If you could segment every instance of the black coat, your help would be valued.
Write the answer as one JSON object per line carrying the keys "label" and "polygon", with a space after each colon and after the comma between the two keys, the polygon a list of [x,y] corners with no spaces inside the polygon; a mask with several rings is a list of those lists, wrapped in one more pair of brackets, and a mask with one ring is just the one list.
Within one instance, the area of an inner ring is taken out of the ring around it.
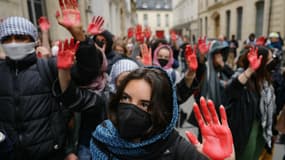
{"label": "black coat", "polygon": [[245,148],[247,143],[248,143],[251,130],[254,120],[260,119],[261,115],[259,108],[260,95],[255,91],[250,90],[248,86],[244,85],[239,82],[238,77],[243,71],[242,69],[238,69],[236,73],[233,76],[228,82],[225,88],[225,101],[224,105],[226,109],[227,113],[229,126],[232,132],[235,149],[236,154],[239,155],[243,152]]}
{"label": "black coat", "polygon": [[[35,54],[32,54],[19,61],[13,61],[8,58],[5,60],[0,60],[0,130],[5,133],[7,140],[9,140],[11,145],[11,150],[9,150],[9,156],[15,156],[11,159],[31,159],[35,160],[40,159],[55,159],[56,155],[62,153],[64,147],[66,126],[66,120],[62,109],[54,96],[52,96],[51,88],[48,81],[42,77],[37,64],[37,59]],[[2,159],[1,155],[8,147],[2,146],[0,154],[0,159]],[[56,69],[55,64],[54,67]]]}
{"label": "black coat", "polygon": [[208,158],[203,155],[199,152],[197,151],[195,147],[178,134],[178,132],[174,131],[170,136],[170,140],[172,136],[173,141],[170,145],[169,148],[166,149],[163,154],[159,159],[160,160],[200,160],[207,160]]}

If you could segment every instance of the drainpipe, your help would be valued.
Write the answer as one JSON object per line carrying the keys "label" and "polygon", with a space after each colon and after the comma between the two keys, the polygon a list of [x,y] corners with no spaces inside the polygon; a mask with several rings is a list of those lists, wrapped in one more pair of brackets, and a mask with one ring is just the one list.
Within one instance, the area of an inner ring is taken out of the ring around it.
{"label": "drainpipe", "polygon": [[270,31],[271,15],[272,13],[272,0],[269,0],[269,10],[268,23],[267,31],[267,35],[269,35]]}

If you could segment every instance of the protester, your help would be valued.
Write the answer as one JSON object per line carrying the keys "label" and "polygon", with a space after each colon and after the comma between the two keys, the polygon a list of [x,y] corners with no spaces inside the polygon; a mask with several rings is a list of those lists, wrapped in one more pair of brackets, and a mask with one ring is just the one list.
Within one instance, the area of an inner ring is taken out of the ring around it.
{"label": "protester", "polygon": [[122,39],[117,39],[114,43],[112,49],[113,47],[113,51],[114,51],[118,54],[119,54],[123,57],[128,57],[128,51],[126,45]]}
{"label": "protester", "polygon": [[172,67],[175,60],[174,60],[172,48],[170,46],[166,45],[160,45],[155,49],[153,57],[153,64],[156,66],[162,67],[163,69],[167,71],[167,73],[171,75],[173,81],[176,85],[180,80],[181,78],[179,73]]}
{"label": "protester", "polygon": [[[176,98],[175,89],[171,83],[171,79],[165,71],[155,68],[142,68],[134,71],[129,74],[119,87],[116,94],[110,103],[110,111],[108,115],[109,120],[106,120],[96,128],[92,135],[91,145],[92,159],[175,159],[208,159],[197,151],[192,144],[186,142],[174,129],[178,114],[178,108]],[[226,154],[229,158],[233,151],[233,150],[231,149]],[[227,146],[233,147],[231,142],[229,141],[225,142]],[[227,133],[221,130],[227,136],[231,136],[227,129]],[[211,157],[211,154],[206,155]]]}
{"label": "protester", "polygon": [[104,31],[96,35],[94,35],[93,39],[96,44],[100,47],[102,48],[104,44],[106,45],[105,54],[107,58],[108,62],[107,74],[108,73],[110,73],[111,67],[117,60],[121,58],[121,56],[119,54],[115,53],[113,49],[112,48],[113,44],[113,40],[114,36],[112,33],[107,30],[104,30]]}
{"label": "protester", "polygon": [[208,61],[207,59],[208,64],[205,72],[203,78],[200,93],[200,95],[196,95],[196,100],[199,100],[201,96],[203,96],[212,99],[215,103],[216,107],[222,104],[222,101],[225,96],[223,92],[226,82],[232,75],[234,73],[226,63],[224,58],[225,53],[224,53],[228,46],[217,41],[213,41],[211,47],[211,48],[208,54]]}
{"label": "protester", "polygon": [[[236,39],[235,35],[233,34],[230,41],[230,46],[229,44],[230,48],[233,48],[236,54],[238,47],[239,49],[239,44],[237,40]],[[236,55],[235,56],[236,58]]]}
{"label": "protester", "polygon": [[[1,72],[1,90],[0,105],[5,107],[0,109],[0,130],[4,132],[6,138],[10,140],[12,147],[6,147],[0,153],[8,153],[10,159],[54,159],[63,159],[68,153],[65,152],[65,147],[67,130],[67,121],[66,117],[68,112],[60,105],[58,100],[53,95],[51,89],[53,83],[57,77],[56,61],[52,59],[48,61],[37,59],[35,51],[36,42],[38,38],[37,28],[31,22],[24,18],[20,17],[7,17],[0,25],[0,41],[5,52],[6,58],[0,60]],[[58,61],[57,65],[61,65],[64,61]]]}
{"label": "protester", "polygon": [[272,146],[272,133],[273,117],[276,107],[274,90],[271,83],[270,74],[268,70],[268,65],[272,58],[272,53],[266,47],[259,47],[256,49],[252,49],[244,54],[248,58],[243,58],[243,68],[239,68],[230,81],[226,85],[225,90],[227,102],[225,104],[229,118],[229,125],[233,134],[236,154],[236,158],[241,160],[248,159],[257,159],[266,144],[270,149]]}
{"label": "protester", "polygon": [[282,51],[282,41],[281,41],[279,36],[278,33],[274,32],[273,32],[269,34],[269,40],[267,46],[271,47],[269,48],[274,48],[280,50],[278,51]]}
{"label": "protester", "polygon": [[248,39],[244,41],[245,47],[245,48],[249,49],[247,48],[254,47],[256,44],[256,38],[254,33],[251,33],[248,37]]}

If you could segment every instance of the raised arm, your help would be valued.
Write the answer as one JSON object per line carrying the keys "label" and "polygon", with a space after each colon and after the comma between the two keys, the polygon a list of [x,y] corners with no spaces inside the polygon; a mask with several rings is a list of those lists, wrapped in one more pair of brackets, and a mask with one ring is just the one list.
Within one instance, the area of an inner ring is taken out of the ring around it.
{"label": "raised arm", "polygon": [[79,44],[79,41],[76,42],[75,43],[73,38],[72,37],[69,44],[67,38],[64,43],[64,45],[62,41],[59,42],[59,48],[57,61],[58,75],[61,91],[64,92],[68,86],[70,82],[71,78],[70,71],[71,68],[74,63],[74,56]]}
{"label": "raised arm", "polygon": [[38,21],[39,26],[41,31],[42,39],[42,46],[44,46],[49,52],[50,54],[51,49],[49,41],[49,36],[48,31],[50,27],[50,24],[47,18],[43,16],[39,18]]}
{"label": "raised arm", "polygon": [[80,12],[78,8],[78,5],[77,0],[69,0],[67,1],[59,0],[60,10],[62,11],[57,11],[56,13],[56,17],[59,24],[68,30],[76,40],[83,41],[86,39],[85,35],[83,31]]}

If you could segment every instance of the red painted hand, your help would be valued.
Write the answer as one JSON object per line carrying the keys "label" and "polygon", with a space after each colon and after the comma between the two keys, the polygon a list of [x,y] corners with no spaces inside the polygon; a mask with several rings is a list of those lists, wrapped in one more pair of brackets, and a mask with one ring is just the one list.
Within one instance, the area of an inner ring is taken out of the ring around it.
{"label": "red painted hand", "polygon": [[194,52],[193,50],[191,46],[192,45],[187,45],[186,48],[185,53],[186,59],[188,66],[189,70],[194,71],[196,71],[198,67],[198,64],[196,54],[196,46],[194,46]]}
{"label": "red painted hand", "polygon": [[142,30],[142,26],[138,24],[137,26],[136,24],[136,38],[137,42],[143,43],[144,41],[144,34]]}
{"label": "red painted hand", "polygon": [[232,136],[229,126],[228,128],[227,118],[225,110],[223,106],[220,107],[220,112],[222,125],[219,121],[215,108],[214,103],[210,100],[208,100],[208,104],[202,96],[200,100],[201,109],[203,113],[203,118],[198,106],[195,102],[193,108],[196,118],[200,127],[203,140],[202,144],[197,140],[196,136],[191,133],[186,131],[187,137],[191,143],[195,145],[198,149],[200,151],[211,159],[214,160],[223,160],[227,158],[231,158],[234,157],[234,149]]}
{"label": "red painted hand", "polygon": [[129,29],[128,27],[128,38],[132,38],[134,34],[134,30],[131,26]]}
{"label": "red painted hand", "polygon": [[149,27],[145,27],[144,32],[145,37],[148,39],[151,37],[152,31],[151,33],[151,28]]}
{"label": "red painted hand", "polygon": [[140,49],[142,56],[142,62],[145,66],[149,66],[152,65],[152,52],[151,48],[147,48],[149,47],[144,43],[145,44],[140,45]]}
{"label": "red painted hand", "polygon": [[64,45],[62,41],[59,42],[59,47],[57,61],[57,68],[60,69],[70,69],[74,62],[74,56],[79,45],[79,41],[76,42],[75,43],[73,38],[71,38],[69,45],[68,43],[68,39],[65,40]]}
{"label": "red painted hand", "polygon": [[207,46],[206,41],[206,35],[203,40],[201,37],[200,37],[198,41],[198,47],[201,54],[204,55],[208,53],[210,45],[210,42]]}
{"label": "red painted hand", "polygon": [[250,68],[255,71],[260,67],[262,59],[262,55],[261,54],[258,58],[258,49],[256,48],[250,48],[250,50],[247,56],[248,60],[250,64]]}
{"label": "red painted hand", "polygon": [[56,17],[59,24],[68,29],[76,28],[78,27],[82,27],[81,20],[80,11],[79,13],[78,7],[77,0],[65,0],[63,3],[63,0],[59,0],[59,2],[61,10],[61,15],[59,11],[56,12]]}
{"label": "red painted hand", "polygon": [[47,18],[43,16],[42,16],[38,19],[38,23],[40,28],[42,32],[44,31],[48,31],[49,27],[50,29],[50,24]]}
{"label": "red painted hand", "polygon": [[259,46],[264,46],[265,44],[265,40],[266,40],[264,36],[260,36],[256,41],[256,45]]}
{"label": "red painted hand", "polygon": [[91,22],[88,26],[87,32],[91,35],[95,35],[99,34],[103,31],[101,27],[103,26],[104,22],[104,21],[103,17],[99,16],[95,17],[97,16],[95,16],[93,17]]}

